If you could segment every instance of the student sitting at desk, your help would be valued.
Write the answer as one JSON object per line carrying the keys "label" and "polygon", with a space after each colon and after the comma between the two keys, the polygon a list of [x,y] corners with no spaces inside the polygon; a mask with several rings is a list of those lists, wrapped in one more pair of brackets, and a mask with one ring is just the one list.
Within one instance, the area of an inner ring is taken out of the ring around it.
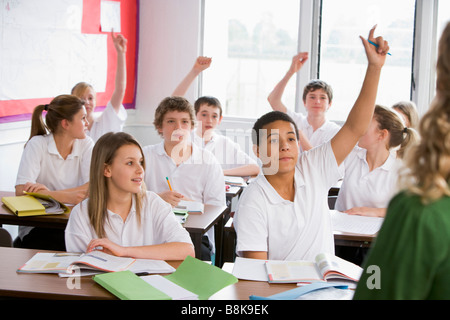
{"label": "student sitting at desk", "polygon": [[176,219],[170,206],[153,192],[146,191],[144,181],[144,174],[145,164],[141,147],[135,139],[127,133],[107,133],[98,140],[93,150],[90,174],[89,198],[73,208],[65,233],[66,247],[68,252],[89,252],[93,250],[101,250],[113,255],[138,258],[169,260],[183,260],[189,255],[194,256],[193,246],[189,234]]}
{"label": "student sitting at desk", "polygon": [[[260,169],[256,161],[249,156],[248,154],[241,150],[240,146],[229,138],[217,132],[216,128],[219,126],[223,118],[222,109],[220,102],[217,98],[209,96],[204,96],[197,99],[194,104],[196,118],[199,124],[192,134],[194,143],[200,147],[204,148],[214,154],[222,167],[224,175],[233,176],[255,176],[259,173]],[[199,74],[210,66],[212,61],[211,58],[203,57],[198,57],[194,65],[191,70],[173,92],[173,96],[184,96],[190,85]]]}
{"label": "student sitting at desk", "polygon": [[300,147],[304,152],[312,148],[330,140],[340,129],[338,125],[326,119],[326,113],[332,104],[333,94],[331,86],[322,80],[312,80],[304,87],[303,96],[303,102],[307,112],[306,118],[302,113],[297,113],[287,108],[282,101],[282,96],[290,78],[299,71],[308,59],[308,52],[301,52],[292,58],[292,63],[287,73],[268,96],[268,100],[273,110],[287,113],[296,123],[300,131],[299,136]]}
{"label": "student sitting at desk", "polygon": [[94,113],[96,105],[96,93],[92,85],[85,82],[80,82],[73,87],[71,93],[86,101],[86,106],[87,118],[89,122],[88,131],[88,135],[92,138],[94,142],[105,133],[122,131],[122,129],[127,117],[127,113],[122,104],[126,88],[126,58],[127,40],[120,34],[115,36],[114,32],[111,32],[111,36],[117,53],[117,62],[114,91],[105,109],[99,117],[94,120]]}
{"label": "student sitting at desk", "polygon": [[401,300],[410,299],[450,300],[450,294],[450,172],[449,160],[450,154],[450,23],[447,23],[440,40],[438,49],[436,95],[428,111],[422,118],[419,126],[421,141],[408,152],[405,159],[407,170],[401,173],[400,179],[403,190],[390,201],[384,222],[364,264],[364,269],[355,292],[354,299],[378,299],[382,300],[397,299]]}
{"label": "student sitting at desk", "polygon": [[[148,189],[157,193],[172,206],[176,206],[180,200],[191,200],[207,204],[222,206],[226,205],[224,176],[219,163],[210,152],[200,148],[190,141],[191,132],[195,122],[193,107],[184,97],[167,97],[160,103],[155,112],[154,125],[164,140],[160,143],[143,147],[147,169],[145,176],[145,182]],[[207,250],[214,252],[214,229],[212,228],[207,233],[211,247]],[[210,259],[208,251],[202,259]]]}
{"label": "student sitting at desk", "polygon": [[[33,112],[30,138],[24,148],[18,172],[16,183],[16,195],[23,195],[23,191],[47,194],[59,201],[68,204],[77,204],[85,198],[87,193],[89,177],[89,168],[93,143],[92,139],[86,136],[87,125],[86,112],[83,101],[73,95],[60,95],[52,100],[50,104],[37,106]],[[15,246],[29,248],[64,250],[64,233],[55,229],[20,227],[18,237],[15,242]],[[43,117],[44,111],[46,111],[45,123]]]}
{"label": "student sitting at desk", "polygon": [[406,127],[402,118],[397,112],[381,106],[376,105],[373,118],[367,132],[359,141],[357,146],[344,161],[345,172],[342,184],[334,208],[339,211],[357,215],[384,217],[388,203],[397,192],[398,171],[402,165],[402,161],[396,157],[396,153],[394,149],[399,147],[399,151],[403,154],[405,149],[418,140],[417,135],[414,129]]}
{"label": "student sitting at desk", "polygon": [[380,75],[389,47],[382,37],[373,38],[375,26],[369,33],[369,39],[377,43],[379,47],[372,46],[366,39],[361,38],[368,60],[367,70],[360,94],[343,127],[330,141],[302,154],[299,160],[299,147],[297,126],[290,116],[280,111],[274,111],[266,114],[257,120],[253,128],[253,139],[255,152],[263,164],[263,173],[244,190],[234,217],[237,239],[236,250],[239,256],[260,259],[289,260],[313,260],[317,254],[322,252],[334,254],[334,241],[327,199],[328,191],[341,175],[340,165],[366,131],[372,118]]}

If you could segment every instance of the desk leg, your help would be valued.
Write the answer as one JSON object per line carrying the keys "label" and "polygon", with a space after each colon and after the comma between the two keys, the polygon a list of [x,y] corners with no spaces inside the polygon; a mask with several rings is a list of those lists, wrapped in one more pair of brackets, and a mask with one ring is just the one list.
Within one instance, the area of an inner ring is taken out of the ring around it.
{"label": "desk leg", "polygon": [[223,248],[224,228],[224,216],[223,214],[214,226],[215,230],[214,229],[215,235],[215,266],[221,268],[223,264]]}
{"label": "desk leg", "polygon": [[190,236],[193,243],[195,252],[195,256],[196,258],[201,260],[202,252],[201,245],[202,247],[202,234],[200,233],[193,233],[189,232]]}

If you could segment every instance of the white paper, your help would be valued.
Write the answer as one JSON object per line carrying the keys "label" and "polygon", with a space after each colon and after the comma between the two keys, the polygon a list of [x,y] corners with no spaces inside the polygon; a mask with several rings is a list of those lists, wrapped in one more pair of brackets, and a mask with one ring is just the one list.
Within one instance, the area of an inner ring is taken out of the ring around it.
{"label": "white paper", "polygon": [[142,259],[136,259],[136,261],[130,266],[129,270],[135,273],[147,272],[148,273],[173,273],[176,269],[168,264],[168,263],[162,260]]}
{"label": "white paper", "polygon": [[83,0],[72,0],[6,1],[0,0],[2,7],[2,16],[0,27],[2,35],[0,42],[0,100],[15,100],[53,97],[65,93],[70,93],[71,88],[78,82],[83,81],[91,83],[98,92],[104,92],[106,87],[107,67],[107,34],[81,34]]}
{"label": "white paper", "polygon": [[174,300],[198,300],[198,296],[195,294],[181,287],[174,283],[159,275],[152,275],[148,276],[142,276],[141,278],[154,287],[169,296]]}
{"label": "white paper", "polygon": [[110,32],[112,29],[114,32],[121,33],[121,19],[120,2],[114,1],[101,1],[101,26],[102,32]]}
{"label": "white paper", "polygon": [[189,211],[187,212],[204,212],[204,207],[203,203],[194,201],[188,201],[182,200],[178,203],[177,208],[186,209]]}
{"label": "white paper", "polygon": [[259,281],[263,281],[267,282],[268,278],[266,269],[265,264],[265,260],[255,259],[251,259],[236,257],[233,269],[232,274],[239,279],[246,280]]}
{"label": "white paper", "polygon": [[384,220],[384,218],[353,215],[348,214],[334,210],[330,210],[332,221],[333,230],[338,231],[358,234],[371,235],[375,234],[379,231]]}

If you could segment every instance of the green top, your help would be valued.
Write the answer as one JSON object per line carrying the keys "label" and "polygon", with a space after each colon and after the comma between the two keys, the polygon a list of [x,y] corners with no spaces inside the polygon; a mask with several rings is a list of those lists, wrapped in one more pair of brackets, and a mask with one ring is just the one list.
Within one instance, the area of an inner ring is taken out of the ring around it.
{"label": "green top", "polygon": [[[364,264],[364,270],[362,274],[353,299],[450,299],[450,197],[444,197],[428,205],[423,205],[418,197],[403,192],[394,197],[389,205],[384,223],[370,251]],[[378,283],[380,289],[375,288]]]}

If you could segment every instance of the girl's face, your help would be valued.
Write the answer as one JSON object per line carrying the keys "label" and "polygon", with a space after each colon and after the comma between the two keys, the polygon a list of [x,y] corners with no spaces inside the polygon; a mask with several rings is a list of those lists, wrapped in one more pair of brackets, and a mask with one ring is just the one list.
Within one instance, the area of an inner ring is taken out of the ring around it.
{"label": "girl's face", "polygon": [[201,124],[202,133],[206,133],[209,130],[215,129],[220,123],[222,119],[220,115],[220,109],[217,107],[205,104],[202,104],[199,109],[196,116],[198,121],[202,123]]}
{"label": "girl's face", "polygon": [[78,139],[82,139],[86,138],[86,131],[88,128],[89,123],[87,119],[87,113],[85,107],[83,107],[72,117],[74,118],[70,121],[66,121],[67,124],[66,129],[67,131],[73,138]]}
{"label": "girl's face", "polygon": [[383,131],[379,129],[379,124],[375,118],[373,118],[365,135],[361,137],[358,143],[358,146],[362,148],[367,149],[378,144],[379,143],[383,140]]}
{"label": "girl's face", "polygon": [[110,165],[105,165],[104,174],[108,178],[108,189],[110,194],[127,193],[135,194],[140,192],[144,177],[143,158],[140,148],[133,144],[121,146],[116,152],[114,159]]}
{"label": "girl's face", "polygon": [[190,136],[191,129],[191,120],[189,112],[169,111],[163,116],[162,126],[158,129],[159,133],[163,136],[165,143],[173,144],[177,144],[181,142],[185,142],[189,140]]}
{"label": "girl's face", "polygon": [[96,105],[96,94],[94,90],[90,87],[87,87],[83,95],[79,97],[81,99],[85,101],[85,106],[87,114],[87,115],[89,118],[95,109]]}
{"label": "girl's face", "polygon": [[264,126],[260,135],[260,144],[256,151],[263,164],[264,174],[272,174],[293,172],[298,159],[299,151],[299,144],[295,130],[295,128],[290,122],[278,120]]}

